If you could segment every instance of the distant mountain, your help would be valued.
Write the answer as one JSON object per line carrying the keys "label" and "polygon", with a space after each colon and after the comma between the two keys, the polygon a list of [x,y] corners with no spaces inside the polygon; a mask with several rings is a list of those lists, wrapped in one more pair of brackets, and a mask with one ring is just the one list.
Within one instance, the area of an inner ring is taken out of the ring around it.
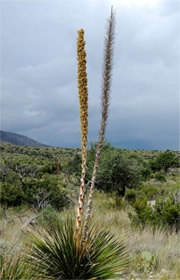
{"label": "distant mountain", "polygon": [[2,143],[6,143],[15,145],[24,146],[28,146],[37,147],[46,146],[48,145],[42,144],[28,137],[18,134],[15,133],[2,131],[0,129],[0,142]]}

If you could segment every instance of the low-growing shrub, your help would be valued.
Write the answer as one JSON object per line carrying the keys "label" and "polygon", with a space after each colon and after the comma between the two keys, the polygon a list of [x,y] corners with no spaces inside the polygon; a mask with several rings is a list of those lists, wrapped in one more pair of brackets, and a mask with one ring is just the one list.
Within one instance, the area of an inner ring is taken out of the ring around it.
{"label": "low-growing shrub", "polygon": [[137,195],[137,191],[134,189],[126,189],[126,200],[130,202],[134,202],[136,199]]}
{"label": "low-growing shrub", "polygon": [[140,187],[139,192],[139,198],[144,199],[144,198],[148,200],[152,200],[156,199],[159,195],[159,191],[158,187],[153,185],[148,184],[144,184]]}
{"label": "low-growing shrub", "polygon": [[82,160],[80,155],[78,154],[76,154],[73,158],[69,160],[65,169],[66,169],[65,172],[70,174],[74,174],[79,177],[81,176],[81,166]]}
{"label": "low-growing shrub", "polygon": [[[39,171],[38,172],[38,176],[42,176],[44,174],[53,174],[55,175],[57,171],[56,168],[57,170],[55,159],[54,161],[50,160],[52,161],[48,161],[47,164],[43,165]],[[58,164],[59,166],[59,170],[61,170],[61,166],[59,162]]]}
{"label": "low-growing shrub", "polygon": [[149,224],[155,226],[163,226],[172,228],[173,227],[176,231],[180,231],[180,202],[177,200],[175,195],[171,195],[168,199],[157,199],[152,206],[151,202],[146,199],[136,200],[132,205],[134,209],[135,213],[136,214],[129,213],[129,216],[135,226],[141,224],[144,226]]}
{"label": "low-growing shrub", "polygon": [[166,181],[165,172],[163,171],[159,171],[155,172],[154,176],[157,181],[164,182]]}
{"label": "low-growing shrub", "polygon": [[169,151],[166,151],[162,153],[155,159],[150,161],[150,166],[153,171],[165,170],[163,171],[167,172],[170,167],[179,167],[180,163],[178,158],[173,152]]}
{"label": "low-growing shrub", "polygon": [[8,206],[16,206],[24,203],[22,202],[25,200],[24,193],[20,185],[16,184],[7,183],[3,183],[2,185],[1,183],[1,193],[0,200],[2,204],[6,204]]}
{"label": "low-growing shrub", "polygon": [[59,222],[59,218],[58,214],[54,208],[50,205],[47,205],[47,207],[43,209],[40,215],[37,220],[38,224],[42,227],[44,228],[48,228],[50,232],[53,228],[57,227],[57,226]]}
{"label": "low-growing shrub", "polygon": [[17,180],[14,184],[6,182],[1,185],[1,203],[10,206],[15,206],[23,204],[28,204],[32,205],[37,208],[41,209],[45,207],[45,206],[49,204],[58,209],[62,208],[66,203],[66,185],[62,182],[54,175],[44,174],[41,179],[28,178],[24,178],[22,186]]}

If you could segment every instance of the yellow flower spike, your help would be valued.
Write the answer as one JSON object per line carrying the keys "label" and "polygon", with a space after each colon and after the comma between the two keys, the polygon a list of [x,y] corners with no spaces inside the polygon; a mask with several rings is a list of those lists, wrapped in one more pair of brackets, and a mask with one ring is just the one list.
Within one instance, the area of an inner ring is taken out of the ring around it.
{"label": "yellow flower spike", "polygon": [[81,143],[82,161],[82,165],[81,181],[79,198],[77,211],[76,226],[76,230],[79,232],[81,224],[81,219],[83,212],[84,195],[85,179],[86,166],[87,146],[88,122],[88,88],[87,83],[86,62],[86,55],[85,46],[84,35],[84,31],[85,30],[82,29],[78,30],[77,47],[78,72],[78,79],[77,77],[78,83],[79,95],[80,111],[81,133]]}

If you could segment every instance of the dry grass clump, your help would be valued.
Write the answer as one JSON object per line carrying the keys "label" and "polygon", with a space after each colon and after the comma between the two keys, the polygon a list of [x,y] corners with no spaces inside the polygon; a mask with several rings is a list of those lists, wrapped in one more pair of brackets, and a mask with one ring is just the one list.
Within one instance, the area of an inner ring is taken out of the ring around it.
{"label": "dry grass clump", "polygon": [[166,269],[170,271],[172,270],[176,271],[178,268],[178,261],[180,258],[180,251],[179,247],[180,241],[180,234],[178,234],[174,232],[168,232],[168,231],[161,228],[153,229],[149,227],[146,227],[142,230],[136,230],[132,232],[134,233],[131,232],[129,240],[129,246],[131,249],[131,254],[133,255],[137,253],[139,253],[143,251],[147,251],[151,253],[154,257],[156,259],[155,268],[157,271],[161,271],[162,268]]}
{"label": "dry grass clump", "polygon": [[[144,265],[140,257],[141,253],[144,251],[150,252],[153,256],[154,262],[148,269],[148,273],[153,274],[152,278],[145,278],[147,279],[155,279],[157,280],[162,279],[166,280],[171,279],[180,279],[180,251],[179,247],[180,241],[180,234],[173,231],[169,231],[162,228],[158,228],[154,229],[151,227],[146,226],[144,229],[132,228],[128,214],[129,210],[126,205],[122,205],[121,209],[115,208],[115,198],[112,193],[112,195],[96,192],[94,199],[94,208],[95,210],[94,219],[98,221],[102,221],[108,225],[108,227],[111,231],[116,237],[120,238],[126,235],[127,245],[129,249],[131,256],[131,265],[130,272],[135,271],[137,278],[143,276],[145,272],[143,267]],[[143,280],[144,278],[138,278]],[[146,273],[146,277],[148,277]]]}
{"label": "dry grass clump", "polygon": [[122,204],[117,206],[116,202],[116,198],[114,194],[109,194],[96,192],[94,196],[94,206],[93,204],[94,210],[94,216],[93,214],[94,219],[98,221],[102,221],[102,219],[104,223],[108,225],[108,227],[115,235],[119,235],[123,234],[128,230],[129,232],[130,226],[130,222],[127,211],[124,208],[124,203],[122,200]]}

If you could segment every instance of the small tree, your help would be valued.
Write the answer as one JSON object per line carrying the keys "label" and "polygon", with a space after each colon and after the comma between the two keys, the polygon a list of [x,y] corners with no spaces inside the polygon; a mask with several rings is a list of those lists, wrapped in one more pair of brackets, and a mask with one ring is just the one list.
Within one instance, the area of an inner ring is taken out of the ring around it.
{"label": "small tree", "polygon": [[[135,155],[129,152],[119,149],[115,149],[108,144],[106,142],[103,146],[101,159],[98,170],[97,175],[96,184],[97,188],[108,192],[115,191],[120,195],[124,197],[126,188],[132,188],[137,187],[144,175],[144,171],[146,167],[142,159]],[[88,157],[88,179],[90,179],[90,174],[91,174],[94,156],[94,147],[92,147]]]}

